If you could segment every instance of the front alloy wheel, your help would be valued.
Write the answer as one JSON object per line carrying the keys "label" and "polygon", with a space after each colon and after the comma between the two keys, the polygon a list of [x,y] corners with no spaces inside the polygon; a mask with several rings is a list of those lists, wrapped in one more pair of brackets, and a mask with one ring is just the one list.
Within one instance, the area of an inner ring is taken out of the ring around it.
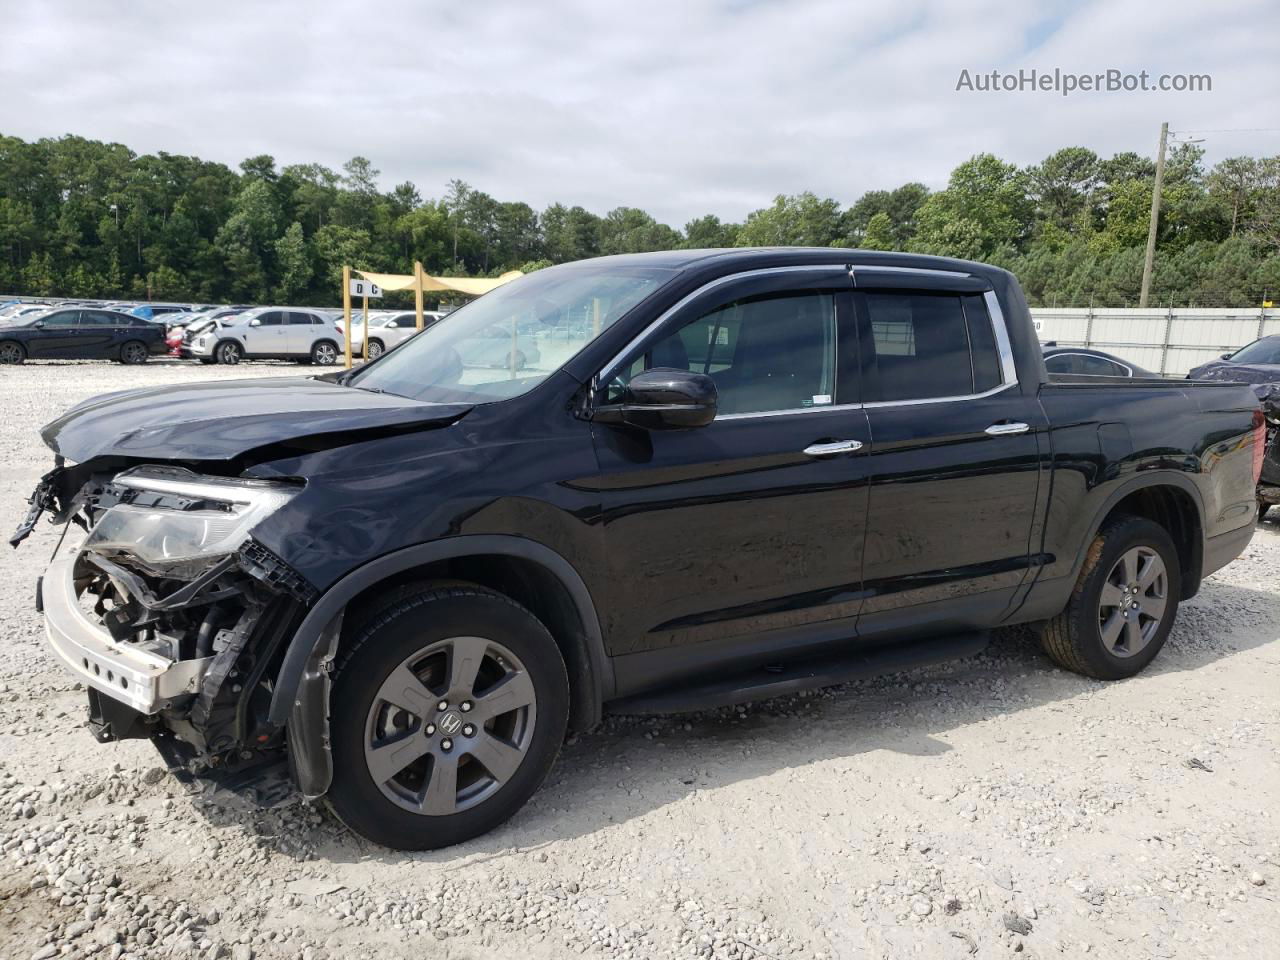
{"label": "front alloy wheel", "polygon": [[393,589],[358,617],[354,617],[334,672],[330,729],[334,776],[326,801],[350,828],[375,842],[399,849],[432,849],[458,843],[487,832],[513,815],[539,787],[554,761],[567,726],[569,699],[567,673],[556,642],[532,613],[504,595],[480,586],[412,584]]}
{"label": "front alloy wheel", "polygon": [[328,341],[321,341],[314,345],[311,352],[311,358],[312,362],[318,365],[333,365],[337,359],[337,350],[335,346]]}
{"label": "front alloy wheel", "polygon": [[25,356],[24,348],[18,343],[11,341],[0,341],[0,365],[15,365],[23,363]]}
{"label": "front alloy wheel", "polygon": [[234,365],[239,363],[242,356],[242,352],[239,344],[234,341],[226,341],[219,345],[216,352],[217,362],[221,364]]}
{"label": "front alloy wheel", "polygon": [[471,808],[491,796],[514,775],[528,751],[536,721],[536,695],[527,671],[516,656],[501,643],[478,637],[454,637],[436,642],[411,655],[395,668],[379,688],[366,721],[365,760],[371,776],[385,797],[412,812],[441,817]]}

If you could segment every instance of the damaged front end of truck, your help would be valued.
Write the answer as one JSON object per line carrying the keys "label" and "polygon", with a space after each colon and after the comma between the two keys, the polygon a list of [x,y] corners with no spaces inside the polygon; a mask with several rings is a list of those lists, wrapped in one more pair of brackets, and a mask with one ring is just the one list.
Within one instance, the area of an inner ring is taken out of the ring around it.
{"label": "damaged front end of truck", "polygon": [[[285,652],[325,584],[315,584],[256,536],[270,530],[279,542],[309,543],[305,531],[279,515],[311,486],[305,466],[288,475],[254,476],[259,466],[285,459],[298,466],[315,454],[376,438],[435,429],[455,422],[468,408],[419,403],[352,389],[331,380],[316,379],[201,385],[117,394],[83,403],[44,429],[44,439],[56,455],[55,467],[41,478],[10,544],[18,547],[45,514],[67,534],[78,527],[78,542],[59,547],[36,587],[50,648],[89,692],[89,729],[99,741],[151,738],[175,774],[208,776],[227,785],[253,783],[264,765],[296,764],[309,762],[306,749],[285,750],[293,723],[269,717]],[[327,648],[322,644],[305,663],[311,686],[289,699],[310,724],[309,743],[327,743]]]}
{"label": "damaged front end of truck", "polygon": [[[90,728],[100,742],[146,736],[154,740],[173,766],[194,773],[238,769],[279,755],[283,733],[266,722],[275,663],[317,591],[248,532],[299,493],[302,484],[204,475],[176,465],[146,465],[86,476],[79,468],[59,468],[45,477],[33,498],[32,511],[50,507],[54,520],[75,523],[87,532],[80,549],[57,556],[39,582],[39,599],[52,649],[90,690]],[[14,537],[24,536],[36,518],[30,515]]]}

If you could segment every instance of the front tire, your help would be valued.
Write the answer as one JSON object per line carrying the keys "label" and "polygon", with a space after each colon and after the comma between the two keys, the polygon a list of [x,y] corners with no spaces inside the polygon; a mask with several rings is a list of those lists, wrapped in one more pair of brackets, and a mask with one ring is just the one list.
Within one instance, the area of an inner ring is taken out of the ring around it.
{"label": "front tire", "polygon": [[370,339],[368,349],[368,359],[371,361],[378,359],[385,350],[384,344],[379,339]]}
{"label": "front tire", "polygon": [[322,340],[313,345],[310,355],[311,362],[317,365],[326,366],[336,364],[338,353],[336,345],[327,340]]}
{"label": "front tire", "polygon": [[487,832],[511,817],[541,785],[555,760],[568,723],[569,694],[566,670],[554,640],[539,620],[507,596],[476,586],[435,587],[419,584],[394,590],[356,629],[335,669],[331,726],[334,778],[327,799],[337,816],[353,830],[376,843],[402,850],[433,849],[459,843]]}
{"label": "front tire", "polygon": [[229,340],[221,343],[216,348],[215,355],[217,363],[228,365],[235,365],[239,363],[243,356],[243,352],[239,344],[234,341]]}
{"label": "front tire", "polygon": [[1047,624],[1041,639],[1044,650],[1057,665],[1095,679],[1112,680],[1134,676],[1151,662],[1164,644],[1176,617],[1181,588],[1179,555],[1166,529],[1147,519],[1122,516],[1106,524],[1093,541],[1067,607]]}
{"label": "front tire", "polygon": [[26,352],[23,346],[19,343],[15,341],[0,341],[0,365],[20,365],[26,360]]}

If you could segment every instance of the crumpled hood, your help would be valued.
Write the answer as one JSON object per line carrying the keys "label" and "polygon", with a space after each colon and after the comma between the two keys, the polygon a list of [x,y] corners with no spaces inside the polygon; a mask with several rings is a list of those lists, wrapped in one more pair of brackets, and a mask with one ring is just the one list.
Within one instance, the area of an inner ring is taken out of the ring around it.
{"label": "crumpled hood", "polygon": [[323,435],[340,435],[378,429],[400,429],[454,422],[470,410],[472,405],[429,403],[342,386],[334,382],[309,378],[287,377],[266,379],[208,382],[133,390],[102,395],[79,404],[43,428],[42,437],[55,452],[77,463],[102,455],[177,460],[229,460],[261,447]]}
{"label": "crumpled hood", "polygon": [[1280,382],[1280,365],[1260,364],[1241,364],[1218,360],[1207,363],[1190,371],[1187,378],[1204,380],[1227,381],[1256,384]]}

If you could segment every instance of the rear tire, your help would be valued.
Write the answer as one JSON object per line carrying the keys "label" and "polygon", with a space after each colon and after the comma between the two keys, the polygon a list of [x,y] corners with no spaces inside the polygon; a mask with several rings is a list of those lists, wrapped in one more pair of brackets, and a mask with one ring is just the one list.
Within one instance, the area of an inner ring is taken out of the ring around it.
{"label": "rear tire", "polygon": [[379,358],[385,350],[384,344],[379,339],[370,339],[368,347],[368,359],[371,361]]}
{"label": "rear tire", "polygon": [[1057,665],[1095,679],[1112,680],[1134,676],[1153,660],[1165,642],[1175,620],[1181,590],[1179,555],[1166,529],[1151,521],[1140,517],[1120,517],[1107,523],[1093,540],[1067,607],[1047,624],[1040,640],[1046,653]]}
{"label": "rear tire", "polygon": [[514,814],[540,786],[554,762],[566,730],[569,706],[568,678],[559,650],[544,626],[529,611],[502,594],[476,586],[416,585],[392,591],[362,621],[337,662],[332,696],[331,739],[335,777],[326,799],[337,816],[353,830],[376,843],[402,850],[433,849],[463,842],[493,829]]}
{"label": "rear tire", "polygon": [[218,344],[215,353],[216,363],[230,365],[236,365],[242,360],[243,352],[239,344],[231,339]]}
{"label": "rear tire", "polygon": [[137,365],[146,363],[149,358],[149,352],[145,344],[138,341],[129,341],[122,345],[120,352],[120,362],[126,365]]}

